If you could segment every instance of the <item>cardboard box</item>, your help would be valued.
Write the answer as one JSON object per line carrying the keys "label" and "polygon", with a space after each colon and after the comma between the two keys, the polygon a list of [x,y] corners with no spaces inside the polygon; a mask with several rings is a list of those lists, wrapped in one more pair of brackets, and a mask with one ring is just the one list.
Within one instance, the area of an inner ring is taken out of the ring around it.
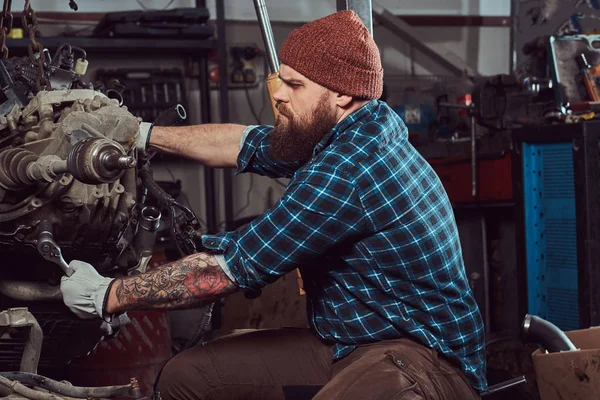
{"label": "cardboard box", "polygon": [[575,351],[556,353],[545,353],[545,350],[538,349],[532,354],[532,358],[538,386],[542,400],[587,400],[600,399],[600,330],[597,326],[589,329],[565,332],[579,350]]}

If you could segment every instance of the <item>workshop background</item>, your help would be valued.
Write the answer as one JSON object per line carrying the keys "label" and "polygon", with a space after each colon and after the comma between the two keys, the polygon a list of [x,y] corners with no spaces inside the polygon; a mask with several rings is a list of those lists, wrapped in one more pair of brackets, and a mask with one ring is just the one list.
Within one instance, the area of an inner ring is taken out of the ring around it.
{"label": "workshop background", "polygon": [[[518,337],[526,312],[544,318],[566,331],[600,325],[600,266],[598,133],[600,125],[593,121],[600,99],[596,93],[598,57],[595,28],[599,26],[596,1],[446,0],[380,0],[372,3],[373,36],[381,52],[384,69],[384,98],[407,123],[411,141],[436,169],[454,205],[468,277],[486,323],[490,384],[525,375],[529,382],[511,398],[538,398],[531,354],[536,346],[525,346]],[[88,38],[107,22],[105,14],[126,11],[150,12],[196,7],[209,13],[203,36],[171,38],[162,49],[113,37],[107,42],[83,42],[89,64],[86,77],[92,81],[118,79],[125,85],[124,100],[131,111],[150,122],[160,109],[149,104],[150,93],[173,87],[171,101],[185,105],[189,123],[226,122],[245,124],[272,124],[273,118],[264,81],[269,71],[263,40],[252,0],[77,0],[78,11],[69,10],[66,0],[32,1],[38,16],[39,40],[49,48],[75,37]],[[239,228],[274,205],[284,191],[287,182],[247,174],[237,176],[230,170],[206,168],[187,159],[158,155],[151,161],[155,180],[198,214],[207,233]],[[133,366],[127,364],[127,351],[118,364],[112,351],[126,342],[100,342],[89,359],[75,365],[81,371],[95,371],[93,384],[106,383],[99,378],[150,370],[154,377],[165,359],[197,338],[198,329],[204,328],[205,315],[199,309],[145,314],[127,331],[148,347],[149,357]],[[255,300],[236,294],[216,305],[204,340],[241,329],[307,325],[302,292],[296,274],[289,274],[267,288]],[[302,0],[266,0],[277,49],[295,27],[335,12],[344,1]],[[154,266],[175,258],[168,231],[159,238],[152,262]],[[169,336],[153,336],[153,326],[164,326]],[[23,9],[23,1],[14,0],[13,9]],[[9,49],[20,40],[16,37],[6,42]],[[582,67],[580,53],[588,56]]]}

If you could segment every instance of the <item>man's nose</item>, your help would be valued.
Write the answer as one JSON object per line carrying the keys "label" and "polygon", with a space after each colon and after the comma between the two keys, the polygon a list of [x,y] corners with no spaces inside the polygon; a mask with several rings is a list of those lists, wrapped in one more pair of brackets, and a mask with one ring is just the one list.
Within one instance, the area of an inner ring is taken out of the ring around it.
{"label": "man's nose", "polygon": [[276,102],[277,103],[284,102],[284,103],[288,101],[287,95],[285,94],[285,90],[284,86],[286,86],[282,83],[278,89],[273,94],[273,98]]}

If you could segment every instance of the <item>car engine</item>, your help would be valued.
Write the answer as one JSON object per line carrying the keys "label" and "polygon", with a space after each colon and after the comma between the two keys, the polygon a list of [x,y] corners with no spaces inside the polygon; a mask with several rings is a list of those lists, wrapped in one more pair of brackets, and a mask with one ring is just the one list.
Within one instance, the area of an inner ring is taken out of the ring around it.
{"label": "car engine", "polygon": [[[91,263],[102,275],[116,277],[144,271],[151,257],[161,216],[166,211],[170,215],[172,235],[182,254],[195,251],[200,229],[198,220],[192,211],[180,205],[154,182],[149,167],[149,155],[139,153],[134,145],[141,120],[128,111],[117,90],[87,83],[82,79],[87,67],[85,51],[66,44],[58,49],[53,57],[31,36],[30,56],[0,59],[0,228],[0,253],[2,257],[2,276],[0,280],[0,371],[15,371],[48,374],[73,359],[90,351],[102,338],[116,334],[120,324],[127,322],[126,316],[111,324],[98,320],[80,320],[64,306],[59,287],[69,261],[76,259]],[[185,119],[185,110],[179,106],[162,114],[154,124],[171,125]],[[43,333],[43,342],[32,347],[31,341],[36,329]],[[0,23],[0,48],[4,46],[4,33]]]}

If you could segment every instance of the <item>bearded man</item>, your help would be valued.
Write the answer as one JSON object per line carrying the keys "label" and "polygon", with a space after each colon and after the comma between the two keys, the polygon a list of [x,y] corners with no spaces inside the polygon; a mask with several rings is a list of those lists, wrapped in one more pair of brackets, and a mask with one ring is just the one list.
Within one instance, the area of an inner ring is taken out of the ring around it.
{"label": "bearded man", "polygon": [[306,24],[289,35],[279,52],[281,87],[274,95],[279,113],[274,127],[213,124],[184,127],[140,127],[140,146],[187,157],[213,167],[234,167],[237,173],[255,173],[275,178],[291,178],[278,203],[244,228],[202,237],[207,250],[139,275],[115,279],[101,277],[91,265],[77,261],[70,263],[76,273],[63,279],[61,288],[66,306],[82,318],[106,318],[126,310],[190,308],[239,291],[255,291],[300,267],[307,299],[309,329],[284,329],[262,330],[215,339],[179,353],[165,365],[158,387],[163,399],[284,399],[284,386],[323,385],[314,399],[476,399],[486,387],[483,321],[466,277],[459,237],[451,205],[442,184],[430,166],[408,142],[406,125],[382,100],[383,74],[379,51],[365,26],[353,11],[342,11]]}

